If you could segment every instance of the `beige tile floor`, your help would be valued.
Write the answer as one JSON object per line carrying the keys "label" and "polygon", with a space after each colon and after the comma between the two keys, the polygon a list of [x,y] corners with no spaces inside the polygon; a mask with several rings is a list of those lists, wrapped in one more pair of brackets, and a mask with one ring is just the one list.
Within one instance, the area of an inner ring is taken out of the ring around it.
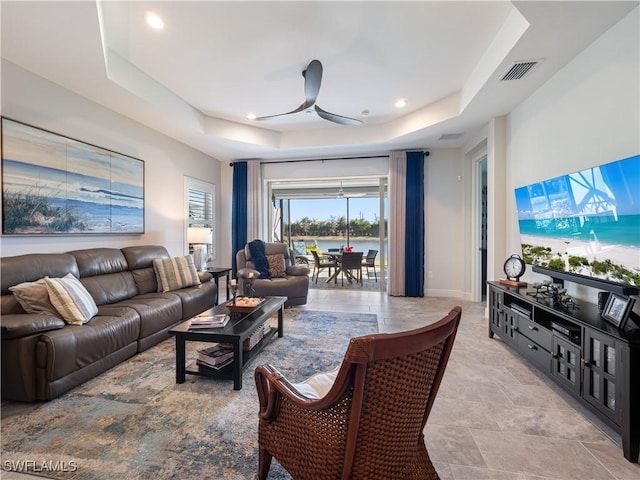
{"label": "beige tile floor", "polygon": [[[377,313],[381,333],[413,328],[438,320],[455,304],[463,307],[462,320],[444,379],[426,428],[426,443],[432,459],[442,479],[473,480],[609,479],[640,479],[640,465],[627,462],[622,455],[619,437],[552,382],[502,343],[498,338],[488,339],[484,303],[476,303],[447,298],[402,298],[346,286],[339,289],[311,289],[307,305],[298,308],[311,310]],[[36,477],[3,472],[1,479],[22,480]]]}
{"label": "beige tile floor", "polygon": [[499,338],[489,339],[484,303],[469,302],[448,298],[399,298],[351,287],[342,289],[311,289],[308,304],[303,308],[314,310],[369,312],[377,314],[380,332],[390,332],[417,327],[439,319],[454,305],[462,305],[463,311],[461,323],[444,379],[426,428],[426,443],[432,459],[442,479],[520,479],[640,479],[640,465],[630,463],[623,457],[620,437],[545,376],[501,342]]}

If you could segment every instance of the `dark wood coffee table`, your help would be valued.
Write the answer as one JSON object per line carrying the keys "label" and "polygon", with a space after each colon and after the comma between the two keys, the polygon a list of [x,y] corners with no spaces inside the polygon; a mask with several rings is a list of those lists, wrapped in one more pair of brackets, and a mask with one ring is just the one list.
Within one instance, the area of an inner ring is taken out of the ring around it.
{"label": "dark wood coffee table", "polygon": [[[216,314],[223,313],[230,314],[231,318],[225,327],[196,330],[189,330],[190,320],[181,323],[169,330],[169,334],[174,335],[176,339],[176,383],[184,383],[187,374],[233,379],[234,383],[234,390],[240,390],[242,386],[242,371],[245,365],[249,362],[274,338],[277,332],[278,337],[283,337],[283,321],[284,307],[287,297],[266,297],[264,302],[248,313],[231,313],[225,304],[219,305],[210,310]],[[186,361],[186,341],[192,341],[226,343],[232,345],[234,356],[233,362],[218,371],[210,371],[210,369],[187,368]],[[243,342],[253,334],[272,315],[278,312],[278,329],[272,328],[257,345],[248,351],[243,351]]]}

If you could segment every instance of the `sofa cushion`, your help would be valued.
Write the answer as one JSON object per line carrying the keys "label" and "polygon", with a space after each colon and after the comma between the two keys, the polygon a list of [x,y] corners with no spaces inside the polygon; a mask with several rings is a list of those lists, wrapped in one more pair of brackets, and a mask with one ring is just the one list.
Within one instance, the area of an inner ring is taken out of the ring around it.
{"label": "sofa cushion", "polygon": [[93,248],[67,252],[72,255],[76,260],[81,278],[109,274],[128,271],[128,265],[123,253],[119,249],[111,248]]}
{"label": "sofa cushion", "polygon": [[158,286],[157,277],[154,269],[151,265],[151,268],[138,269],[131,272],[134,282],[139,294],[143,294],[155,292],[158,292],[159,288]]}
{"label": "sofa cushion", "polygon": [[211,308],[216,304],[218,294],[216,282],[206,281],[198,285],[170,292],[171,294],[176,295],[181,299],[182,305],[182,319],[190,318],[202,312]]}
{"label": "sofa cushion", "polygon": [[158,259],[168,259],[170,256],[165,247],[159,246],[140,245],[142,246],[123,247],[121,250],[125,257],[132,275],[139,294],[144,294],[159,291],[155,272],[153,268],[153,260]]}
{"label": "sofa cushion", "polygon": [[124,255],[119,249],[111,248],[92,248],[94,249],[78,250],[69,252],[76,260],[80,274],[80,280],[91,295],[97,305],[110,304],[129,298],[138,294],[132,275],[128,270],[128,265]]}
{"label": "sofa cushion", "polygon": [[157,292],[136,296],[130,299],[111,305],[113,306],[128,307],[134,310],[138,313],[140,320],[140,326],[139,339],[152,335],[175,324],[183,319],[182,312],[182,303],[179,297],[173,293],[160,293]]}
{"label": "sofa cushion", "polygon": [[47,276],[52,277],[62,277],[68,273],[74,274],[74,276],[79,277],[79,270],[75,259],[72,255],[64,254],[26,254],[12,257],[4,257],[0,259],[0,273],[1,292],[2,296],[10,294],[9,288],[25,281],[35,281]]}
{"label": "sofa cushion", "polygon": [[88,321],[97,314],[98,310],[96,303],[81,282],[71,274],[67,274],[64,278],[45,278],[47,288],[51,302],[57,311],[67,323],[74,325],[82,325]]}
{"label": "sofa cushion", "polygon": [[285,264],[284,255],[282,254],[276,254],[272,255],[266,255],[269,267],[269,273],[271,278],[283,278],[287,276]]}
{"label": "sofa cushion", "polygon": [[44,279],[40,279],[34,282],[23,282],[15,286],[9,287],[9,289],[26,312],[35,314],[44,313],[49,315],[58,316],[58,313],[50,301],[47,286]]}
{"label": "sofa cushion", "polygon": [[137,246],[125,247],[121,249],[130,270],[134,270],[147,268],[151,268],[155,259],[166,259],[170,257],[167,251],[164,247],[160,246],[142,245],[144,246]]}
{"label": "sofa cushion", "polygon": [[101,310],[101,314],[97,315],[84,325],[68,325],[63,329],[46,332],[41,335],[37,353],[37,362],[39,367],[45,370],[44,374],[48,382],[54,381],[83,368],[93,364],[122,349],[128,345],[135,344],[140,328],[140,318],[133,309],[119,309],[109,306],[108,310]]}
{"label": "sofa cushion", "polygon": [[81,277],[80,281],[90,293],[97,305],[109,304],[130,298],[138,294],[138,292],[131,272],[121,272],[88,277]]}
{"label": "sofa cushion", "polygon": [[153,266],[157,277],[158,285],[158,290],[162,292],[166,292],[200,284],[200,280],[191,256],[185,256],[181,257],[174,257],[167,259],[157,259],[153,261]]}

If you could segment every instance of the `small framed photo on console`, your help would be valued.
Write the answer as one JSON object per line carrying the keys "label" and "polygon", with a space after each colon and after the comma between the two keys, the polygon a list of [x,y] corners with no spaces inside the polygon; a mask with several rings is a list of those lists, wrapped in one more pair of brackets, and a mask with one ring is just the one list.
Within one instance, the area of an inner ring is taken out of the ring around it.
{"label": "small framed photo on console", "polygon": [[608,300],[602,313],[602,317],[609,322],[621,329],[623,329],[630,312],[635,301],[636,300],[614,293],[610,293]]}

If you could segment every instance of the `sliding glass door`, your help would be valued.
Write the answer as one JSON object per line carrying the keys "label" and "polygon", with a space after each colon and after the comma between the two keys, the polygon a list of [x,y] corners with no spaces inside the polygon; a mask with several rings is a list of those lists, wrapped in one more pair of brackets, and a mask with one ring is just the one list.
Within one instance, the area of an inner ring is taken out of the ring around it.
{"label": "sliding glass door", "polygon": [[377,265],[385,264],[388,257],[386,230],[387,202],[386,178],[365,178],[300,182],[273,182],[270,186],[276,216],[280,221],[274,230],[273,238],[292,245],[292,241],[304,241],[307,249],[314,248],[325,253],[331,249],[352,247],[354,251],[362,251],[365,257],[370,249],[379,252],[376,262]]}

